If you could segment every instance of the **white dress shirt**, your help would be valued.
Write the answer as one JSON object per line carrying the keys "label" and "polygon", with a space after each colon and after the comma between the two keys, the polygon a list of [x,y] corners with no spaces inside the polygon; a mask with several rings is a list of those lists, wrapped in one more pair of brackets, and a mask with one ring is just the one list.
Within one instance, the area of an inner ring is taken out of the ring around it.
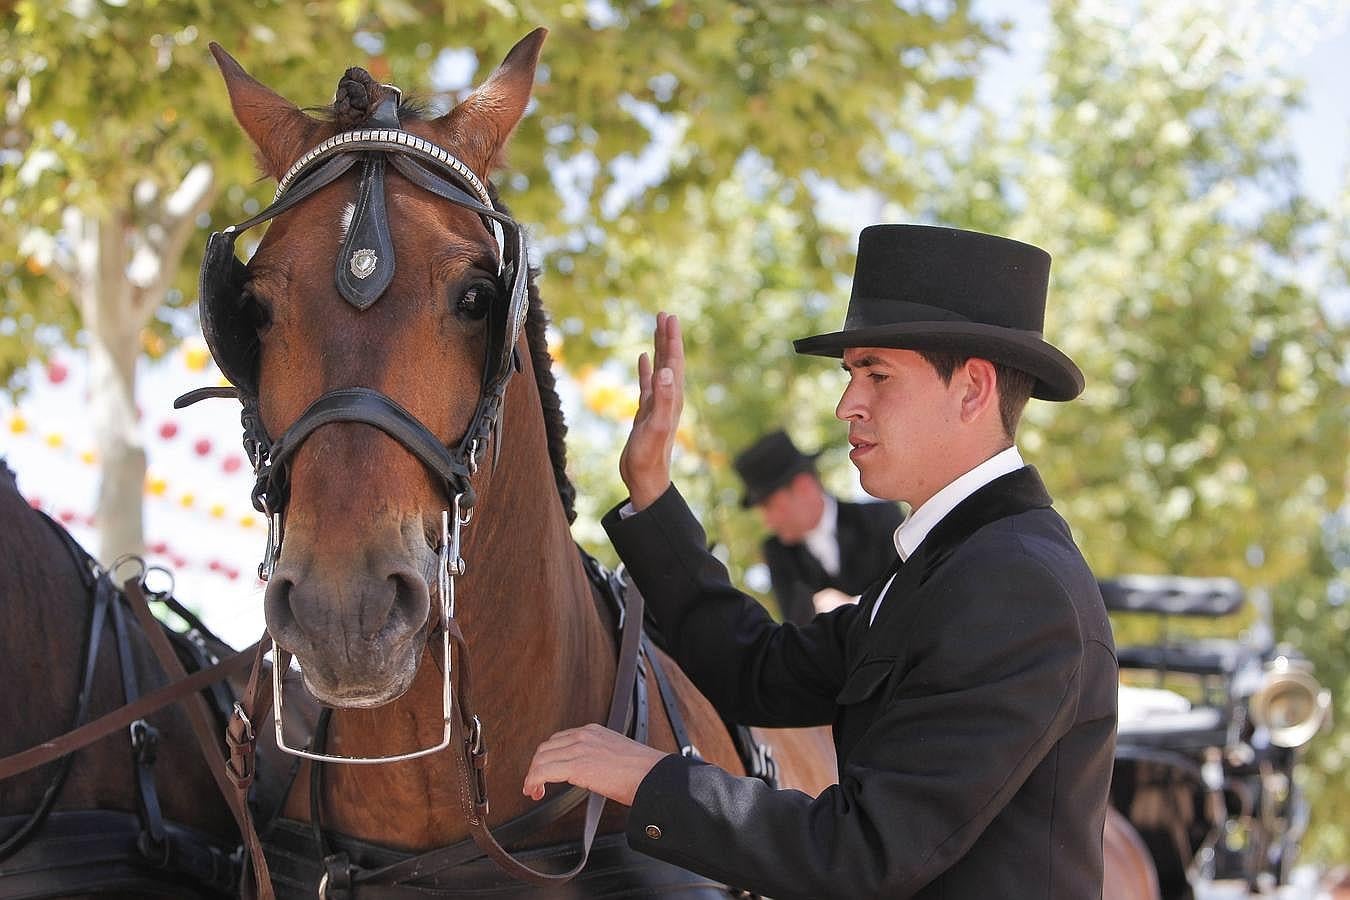
{"label": "white dress shirt", "polygon": [[840,569],[840,550],[837,535],[838,504],[833,496],[827,493],[824,496],[824,508],[820,519],[814,528],[805,535],[803,541],[807,549],[821,564],[827,573],[832,576],[837,575]]}
{"label": "white dress shirt", "polygon": [[[953,509],[977,490],[996,479],[1024,467],[1024,462],[1015,446],[1010,446],[955,479],[909,515],[895,530],[893,538],[900,560],[906,561],[933,528]],[[871,614],[869,625],[874,622],[878,611],[894,579],[893,574],[881,592]]]}

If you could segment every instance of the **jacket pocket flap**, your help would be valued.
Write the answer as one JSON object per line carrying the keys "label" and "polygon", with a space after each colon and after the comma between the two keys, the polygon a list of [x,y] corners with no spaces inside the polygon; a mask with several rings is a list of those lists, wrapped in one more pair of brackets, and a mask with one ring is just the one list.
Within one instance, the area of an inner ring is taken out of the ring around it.
{"label": "jacket pocket flap", "polygon": [[859,703],[874,695],[887,680],[894,669],[895,659],[871,659],[863,662],[849,675],[836,698],[836,702],[841,705],[850,705]]}

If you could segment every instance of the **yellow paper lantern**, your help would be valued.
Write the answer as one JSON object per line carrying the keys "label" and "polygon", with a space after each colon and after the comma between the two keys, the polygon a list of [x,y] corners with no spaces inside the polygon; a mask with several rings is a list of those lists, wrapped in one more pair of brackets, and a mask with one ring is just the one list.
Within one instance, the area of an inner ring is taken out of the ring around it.
{"label": "yellow paper lantern", "polygon": [[81,452],[79,457],[81,461],[87,465],[93,465],[97,460],[97,456],[95,452],[91,450],[86,450]]}
{"label": "yellow paper lantern", "polygon": [[181,495],[178,502],[183,508],[192,508],[195,504],[195,495],[190,492]]}
{"label": "yellow paper lantern", "polygon": [[45,443],[52,448],[59,448],[63,446],[64,440],[63,436],[57,433],[53,433],[46,436]]}
{"label": "yellow paper lantern", "polygon": [[12,418],[9,425],[11,433],[18,435],[26,433],[28,429],[28,424],[26,420],[23,416],[16,413]]}
{"label": "yellow paper lantern", "polygon": [[224,505],[220,503],[215,503],[209,508],[209,512],[212,517],[219,519],[225,517],[226,509]]}
{"label": "yellow paper lantern", "polygon": [[162,477],[155,476],[153,477],[147,477],[146,484],[146,492],[155,496],[163,496],[167,490],[167,481]]}

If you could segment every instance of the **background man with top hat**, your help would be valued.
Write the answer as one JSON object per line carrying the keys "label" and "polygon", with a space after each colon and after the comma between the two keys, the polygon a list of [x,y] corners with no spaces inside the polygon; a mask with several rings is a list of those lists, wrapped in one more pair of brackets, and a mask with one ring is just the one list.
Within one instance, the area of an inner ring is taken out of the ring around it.
{"label": "background man with top hat", "polygon": [[841,501],[824,489],[816,470],[817,453],[803,454],[783,430],[767,433],[736,457],[733,464],[744,485],[742,507],[755,507],[770,534],[761,547],[783,620],[801,625],[810,621],[815,614],[851,600],[889,571],[897,556],[891,537],[904,516],[895,503]]}
{"label": "background man with top hat", "polygon": [[914,510],[894,536],[900,562],[856,604],[841,607],[800,628],[775,624],[759,604],[731,586],[669,476],[670,451],[682,401],[683,354],[677,321],[658,315],[654,363],[639,359],[640,403],[620,467],[631,501],[607,515],[605,525],[681,665],[724,714],[753,725],[796,726],[832,723],[840,780],[815,799],[644,746],[596,725],[559,732],[538,748],[522,789],[538,798],[547,782],[571,782],[631,805],[627,840],[643,852],[775,898],[1088,898],[1102,895],[1104,823],[1115,736],[1117,669],[1110,627],[1097,584],[1035,469],[1024,464],[1012,439],[1026,398],[1070,401],[1084,386],[1076,365],[1041,337],[1050,257],[1035,247],[988,235],[937,227],[886,225],[863,230],[844,330],[796,341],[797,352],[842,358],[848,381],[835,412],[849,427],[850,455],[869,494],[909,502]]}

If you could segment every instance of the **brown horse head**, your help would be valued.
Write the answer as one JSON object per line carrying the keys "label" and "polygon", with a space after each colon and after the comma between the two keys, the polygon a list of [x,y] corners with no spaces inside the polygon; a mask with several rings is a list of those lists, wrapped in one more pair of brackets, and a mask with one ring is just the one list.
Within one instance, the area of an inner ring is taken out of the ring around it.
{"label": "brown horse head", "polygon": [[[340,293],[335,277],[347,230],[372,200],[357,190],[369,186],[360,163],[275,218],[250,263],[246,295],[261,323],[258,373],[261,422],[274,441],[318,398],[334,389],[359,387],[379,392],[405,409],[443,446],[454,447],[469,429],[482,391],[494,306],[506,302],[510,286],[501,273],[501,248],[483,217],[418,185],[390,165],[382,177],[388,234],[396,264],[389,286],[363,309]],[[443,482],[387,431],[364,422],[334,421],[312,431],[289,461],[283,543],[266,592],[267,627],[278,645],[296,654],[313,695],[336,707],[376,707],[400,696],[411,684],[437,616],[433,611],[442,511],[452,507]],[[340,132],[362,126],[394,93],[357,68],[343,76],[331,117],[312,117],[247,74],[232,58],[213,45],[237,119],[254,143],[266,174],[279,180],[306,152]],[[544,29],[536,30],[520,42],[480,88],[443,117],[426,119],[399,108],[399,128],[453,154],[485,182],[528,104]],[[492,491],[492,467],[486,465],[473,481],[480,500]]]}

